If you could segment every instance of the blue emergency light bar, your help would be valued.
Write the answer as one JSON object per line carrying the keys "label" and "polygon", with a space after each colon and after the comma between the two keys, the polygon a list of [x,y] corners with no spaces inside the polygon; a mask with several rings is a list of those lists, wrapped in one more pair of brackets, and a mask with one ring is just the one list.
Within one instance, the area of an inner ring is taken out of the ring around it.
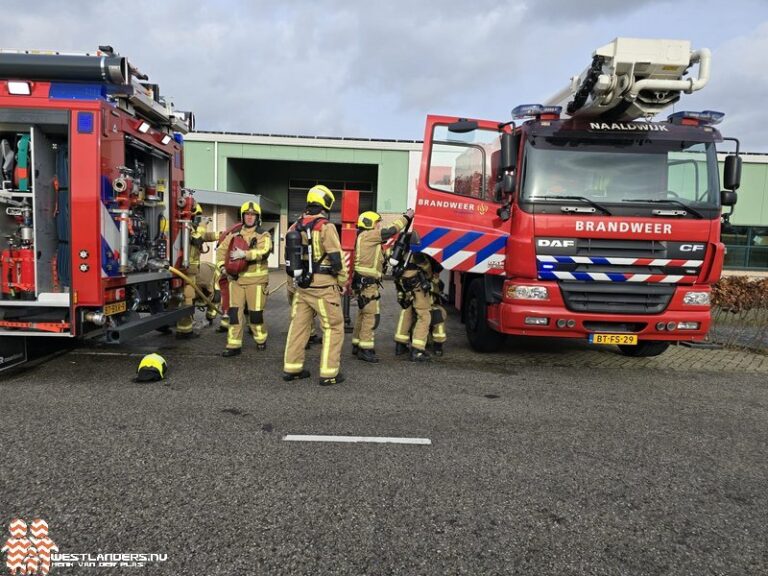
{"label": "blue emergency light bar", "polygon": [[515,107],[512,111],[512,116],[515,118],[534,117],[546,114],[550,114],[559,116],[562,111],[562,106],[544,106],[540,104],[525,104]]}
{"label": "blue emergency light bar", "polygon": [[715,125],[721,122],[725,115],[723,112],[709,110],[705,110],[700,112],[690,111],[685,111],[677,112],[668,116],[667,121],[675,125],[696,123],[699,125]]}

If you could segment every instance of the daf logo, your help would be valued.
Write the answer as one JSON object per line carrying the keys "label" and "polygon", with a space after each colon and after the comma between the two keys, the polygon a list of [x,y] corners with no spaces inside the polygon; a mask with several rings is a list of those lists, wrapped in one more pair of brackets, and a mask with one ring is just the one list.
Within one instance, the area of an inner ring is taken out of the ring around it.
{"label": "daf logo", "polygon": [[536,244],[540,247],[559,247],[563,248],[568,247],[575,247],[575,240],[548,239],[538,239]]}
{"label": "daf logo", "polygon": [[701,244],[683,244],[679,247],[682,252],[690,252],[694,253],[706,250],[705,249],[705,245]]}

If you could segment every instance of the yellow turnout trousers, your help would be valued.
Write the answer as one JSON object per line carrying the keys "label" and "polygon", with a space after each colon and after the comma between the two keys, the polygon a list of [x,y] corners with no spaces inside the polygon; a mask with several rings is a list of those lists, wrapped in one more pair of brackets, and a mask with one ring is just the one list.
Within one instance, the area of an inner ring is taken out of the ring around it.
{"label": "yellow turnout trousers", "polygon": [[344,322],[339,288],[336,284],[321,287],[297,288],[292,302],[291,317],[284,358],[284,372],[288,374],[299,374],[304,368],[305,348],[309,338],[315,315],[320,319],[322,334],[322,345],[320,361],[320,378],[332,378],[338,375],[340,366],[340,359],[344,336]]}

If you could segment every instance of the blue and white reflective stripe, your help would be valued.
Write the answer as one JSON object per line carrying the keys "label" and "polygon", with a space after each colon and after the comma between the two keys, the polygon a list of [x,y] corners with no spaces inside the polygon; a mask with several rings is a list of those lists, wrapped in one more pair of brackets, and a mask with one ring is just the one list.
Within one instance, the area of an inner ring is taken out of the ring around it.
{"label": "blue and white reflective stripe", "polygon": [[704,264],[702,260],[685,260],[659,259],[637,258],[611,257],[558,256],[546,255],[537,255],[537,261],[544,263],[587,264],[604,265],[621,265],[630,266],[634,265],[655,266],[666,266],[670,265],[689,268],[696,267],[700,267]]}

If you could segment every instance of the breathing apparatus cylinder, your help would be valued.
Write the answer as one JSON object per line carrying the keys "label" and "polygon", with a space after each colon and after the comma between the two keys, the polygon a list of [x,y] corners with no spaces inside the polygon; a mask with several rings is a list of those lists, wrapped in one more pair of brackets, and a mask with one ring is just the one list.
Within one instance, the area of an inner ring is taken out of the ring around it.
{"label": "breathing apparatus cylinder", "polygon": [[291,230],[285,234],[285,255],[286,271],[288,275],[295,279],[300,278],[304,271],[304,262],[302,258],[303,252],[301,233],[296,230]]}

